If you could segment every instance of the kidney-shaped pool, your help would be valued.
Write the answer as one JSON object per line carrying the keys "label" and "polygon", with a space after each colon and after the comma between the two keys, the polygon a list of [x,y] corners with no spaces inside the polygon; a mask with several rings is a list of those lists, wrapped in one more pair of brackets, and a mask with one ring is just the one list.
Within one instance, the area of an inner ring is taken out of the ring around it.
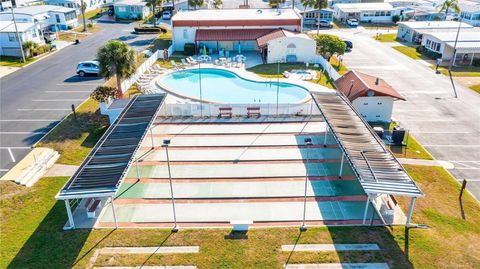
{"label": "kidney-shaped pool", "polygon": [[[276,103],[277,95],[277,84],[276,80],[269,82],[256,81],[245,79],[230,71],[212,68],[202,68],[200,69],[188,69],[174,72],[166,75],[159,80],[159,83],[169,91],[175,94],[193,99],[200,99],[200,76],[201,78],[202,100],[223,103]],[[279,103],[298,103],[304,100],[308,97],[308,91],[303,87],[290,83],[280,82],[278,85],[279,93],[278,95]]]}

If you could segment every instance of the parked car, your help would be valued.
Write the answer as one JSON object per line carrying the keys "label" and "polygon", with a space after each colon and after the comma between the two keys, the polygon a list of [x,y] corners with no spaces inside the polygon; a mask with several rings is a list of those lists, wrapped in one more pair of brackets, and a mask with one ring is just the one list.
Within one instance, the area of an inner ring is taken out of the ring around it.
{"label": "parked car", "polygon": [[325,20],[320,20],[318,24],[320,27],[331,28],[333,27],[333,23],[329,21]]}
{"label": "parked car", "polygon": [[356,19],[348,19],[347,22],[348,25],[352,27],[355,27],[359,25],[359,21]]}
{"label": "parked car", "polygon": [[99,67],[99,62],[97,61],[84,61],[82,62],[78,63],[76,73],[81,77],[83,77],[88,74],[95,75],[99,75],[100,70]]}
{"label": "parked car", "polygon": [[166,20],[170,20],[172,15],[171,12],[172,11],[166,10],[164,11],[163,11],[162,15],[162,19]]}
{"label": "parked car", "polygon": [[343,40],[346,45],[346,51],[351,51],[353,48],[353,42],[348,40]]}

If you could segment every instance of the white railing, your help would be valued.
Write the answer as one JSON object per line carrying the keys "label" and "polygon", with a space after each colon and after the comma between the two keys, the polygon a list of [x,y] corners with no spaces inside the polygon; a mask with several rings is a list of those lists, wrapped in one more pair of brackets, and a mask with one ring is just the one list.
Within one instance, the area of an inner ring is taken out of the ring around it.
{"label": "white railing", "polygon": [[320,64],[323,68],[328,74],[331,80],[336,80],[341,77],[341,76],[329,62],[321,56],[320,55],[316,55],[314,59],[312,61],[313,64]]}
{"label": "white railing", "polygon": [[[206,116],[215,117],[219,115],[219,108],[232,108],[232,112],[233,116],[247,116],[247,108],[252,107],[260,107],[260,111],[261,115],[277,115],[277,108],[276,104],[223,104],[205,104],[201,105],[198,103],[188,103],[186,104],[164,104],[159,114],[163,116]],[[278,104],[278,115],[296,115],[300,116],[305,115],[320,115],[320,112],[312,102],[301,104]]]}
{"label": "white railing", "polygon": [[153,65],[157,60],[159,56],[161,53],[161,51],[157,50],[141,65],[137,68],[137,70],[134,75],[131,76],[123,81],[121,85],[122,87],[122,91],[124,92],[128,90],[136,81],[139,77],[147,71],[149,67]]}

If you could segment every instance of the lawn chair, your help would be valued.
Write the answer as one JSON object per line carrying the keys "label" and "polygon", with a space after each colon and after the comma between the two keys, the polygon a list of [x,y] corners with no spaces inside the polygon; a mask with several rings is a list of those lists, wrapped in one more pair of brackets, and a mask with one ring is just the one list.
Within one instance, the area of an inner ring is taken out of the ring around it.
{"label": "lawn chair", "polygon": [[174,60],[171,60],[170,62],[174,69],[178,70],[183,69],[184,69],[186,68],[182,66],[177,64]]}
{"label": "lawn chair", "polygon": [[181,62],[183,66],[192,65],[188,62],[187,64],[187,62],[185,59],[181,59]]}
{"label": "lawn chair", "polygon": [[193,65],[195,65],[199,63],[191,56],[190,56],[186,58],[188,62],[192,64]]}

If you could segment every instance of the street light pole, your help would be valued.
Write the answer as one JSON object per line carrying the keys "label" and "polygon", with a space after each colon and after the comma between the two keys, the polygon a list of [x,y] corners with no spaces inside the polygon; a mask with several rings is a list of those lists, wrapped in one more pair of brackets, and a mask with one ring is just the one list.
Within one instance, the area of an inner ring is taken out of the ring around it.
{"label": "street light pole", "polygon": [[306,170],[304,188],[304,200],[303,215],[303,219],[302,224],[300,227],[300,231],[303,232],[307,230],[307,227],[305,223],[306,219],[306,209],[307,195],[308,175],[309,154],[309,146],[313,145],[312,144],[312,139],[310,138],[305,138],[304,140],[306,148]]}
{"label": "street light pole", "polygon": [[174,226],[171,231],[174,233],[178,232],[177,222],[176,215],[175,202],[173,189],[171,173],[169,157],[168,151],[168,147],[171,141],[168,139],[164,139],[163,142],[162,146],[165,147],[167,162],[168,171],[170,188],[171,194],[172,205],[173,211],[174,222]]}
{"label": "street light pole", "polygon": [[280,68],[280,61],[277,61],[277,90],[276,95],[277,93],[276,100],[276,115],[278,118],[279,102],[279,84]]}
{"label": "street light pole", "polygon": [[456,98],[458,97],[455,86],[452,76],[451,71],[451,69],[455,61],[456,55],[456,51],[457,43],[461,27],[462,23],[462,17],[460,13],[459,23],[457,31],[453,49],[453,55],[450,61],[448,69],[449,74],[450,78],[454,93],[454,97]]}
{"label": "street light pole", "polygon": [[26,61],[25,54],[23,48],[23,44],[19,33],[18,30],[15,18],[14,9],[13,0],[11,0],[11,12],[14,25],[16,34],[17,40],[18,41],[21,53],[23,62],[25,63]]}
{"label": "street light pole", "polygon": [[203,109],[202,92],[201,73],[200,60],[198,63],[199,80],[199,84],[200,98],[200,112],[202,118],[203,116]]}

